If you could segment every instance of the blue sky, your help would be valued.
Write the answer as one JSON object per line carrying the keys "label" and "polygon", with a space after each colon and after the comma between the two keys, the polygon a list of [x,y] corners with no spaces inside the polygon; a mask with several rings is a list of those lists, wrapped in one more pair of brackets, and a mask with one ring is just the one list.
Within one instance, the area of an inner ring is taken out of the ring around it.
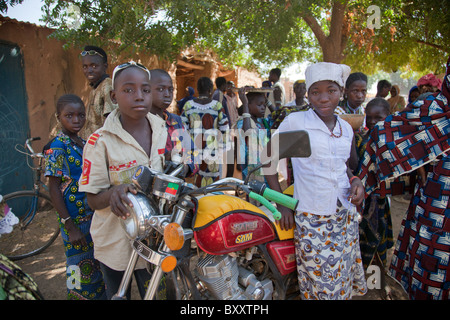
{"label": "blue sky", "polygon": [[44,24],[39,21],[42,15],[41,7],[44,1],[38,0],[25,0],[20,4],[13,7],[8,6],[8,12],[4,15],[11,18],[16,19],[20,21],[28,22],[40,25]]}

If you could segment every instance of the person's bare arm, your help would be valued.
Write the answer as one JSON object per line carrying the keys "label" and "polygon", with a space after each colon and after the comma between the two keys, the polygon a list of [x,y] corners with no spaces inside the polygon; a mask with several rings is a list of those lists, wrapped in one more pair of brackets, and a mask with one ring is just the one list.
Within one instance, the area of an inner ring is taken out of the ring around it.
{"label": "person's bare arm", "polygon": [[110,188],[97,194],[87,193],[87,198],[89,206],[94,210],[100,210],[105,208],[110,207],[112,212],[120,218],[125,219],[130,215],[127,208],[126,209],[125,203],[132,208],[132,204],[126,194],[130,192],[133,194],[137,194],[137,190],[133,184],[122,184]]}
{"label": "person's bare arm", "polygon": [[[49,176],[48,181],[49,193],[52,200],[53,205],[58,213],[61,219],[66,219],[70,217],[70,215],[65,204],[60,188],[61,178],[53,176]],[[76,225],[72,219],[67,219],[64,226],[67,231],[69,235],[69,240],[72,245],[76,246],[78,245],[83,246],[87,246],[87,242],[85,237]]]}

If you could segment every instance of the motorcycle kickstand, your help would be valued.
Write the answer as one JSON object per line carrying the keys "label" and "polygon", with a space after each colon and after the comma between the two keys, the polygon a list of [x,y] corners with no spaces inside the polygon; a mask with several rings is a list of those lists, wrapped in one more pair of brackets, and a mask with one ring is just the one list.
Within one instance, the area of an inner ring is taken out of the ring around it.
{"label": "motorcycle kickstand", "polygon": [[134,270],[135,267],[139,256],[137,252],[133,249],[129,262],[125,271],[119,287],[117,293],[113,296],[111,300],[127,300],[126,295]]}

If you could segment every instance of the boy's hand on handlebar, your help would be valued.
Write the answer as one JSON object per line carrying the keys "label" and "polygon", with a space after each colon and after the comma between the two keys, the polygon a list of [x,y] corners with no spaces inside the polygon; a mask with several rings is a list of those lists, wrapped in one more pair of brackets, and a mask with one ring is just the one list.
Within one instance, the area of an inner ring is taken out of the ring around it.
{"label": "boy's hand on handlebar", "polygon": [[279,224],[282,230],[288,230],[294,227],[294,214],[292,210],[283,206],[279,205],[278,204],[277,208],[281,215],[282,216],[280,220],[275,223]]}
{"label": "boy's hand on handlebar", "polygon": [[121,184],[123,185],[114,186],[112,192],[110,199],[110,203],[111,211],[117,216],[122,219],[125,219],[130,216],[129,211],[125,205],[126,203],[129,207],[133,206],[126,194],[130,192],[133,194],[137,194],[137,188],[132,184]]}

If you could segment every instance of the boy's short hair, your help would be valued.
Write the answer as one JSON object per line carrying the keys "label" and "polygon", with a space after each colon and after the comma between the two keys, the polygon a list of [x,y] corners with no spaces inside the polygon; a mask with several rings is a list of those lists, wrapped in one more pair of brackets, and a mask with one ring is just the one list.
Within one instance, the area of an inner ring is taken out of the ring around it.
{"label": "boy's short hair", "polygon": [[105,51],[102,48],[95,46],[88,45],[84,47],[84,51],[90,51],[92,50],[99,53],[102,57],[104,63],[107,63],[107,55]]}
{"label": "boy's short hair", "polygon": [[387,87],[392,87],[392,84],[387,80],[380,80],[377,85],[377,90],[380,91],[384,88]]}
{"label": "boy's short hair", "polygon": [[281,75],[281,69],[277,68],[272,68],[274,69],[270,70],[270,73],[272,73],[276,75],[277,75],[278,79]]}
{"label": "boy's short hair", "polygon": [[56,106],[56,113],[59,115],[64,107],[66,105],[71,103],[75,104],[79,104],[85,107],[85,106],[81,98],[78,96],[74,94],[64,94],[66,95],[62,95],[57,101]]}
{"label": "boy's short hair", "polygon": [[390,113],[390,106],[389,102],[385,99],[380,97],[377,97],[368,102],[365,109],[367,113],[367,110],[373,107],[378,106],[382,107],[387,114],[389,115]]}
{"label": "boy's short hair", "polygon": [[216,87],[217,88],[219,88],[227,84],[227,80],[223,77],[217,77],[215,81]]}
{"label": "boy's short hair", "polygon": [[264,93],[260,92],[248,92],[246,95],[248,102],[248,104],[250,104],[257,98],[261,96],[264,97]]}
{"label": "boy's short hair", "polygon": [[161,76],[166,76],[170,78],[171,79],[170,75],[166,70],[162,69],[152,69],[151,71],[150,69],[151,79],[153,79],[154,77]]}
{"label": "boy's short hair", "polygon": [[204,94],[208,92],[210,90],[212,91],[214,86],[212,80],[208,77],[202,77],[198,79],[197,84],[197,90],[199,94]]}

